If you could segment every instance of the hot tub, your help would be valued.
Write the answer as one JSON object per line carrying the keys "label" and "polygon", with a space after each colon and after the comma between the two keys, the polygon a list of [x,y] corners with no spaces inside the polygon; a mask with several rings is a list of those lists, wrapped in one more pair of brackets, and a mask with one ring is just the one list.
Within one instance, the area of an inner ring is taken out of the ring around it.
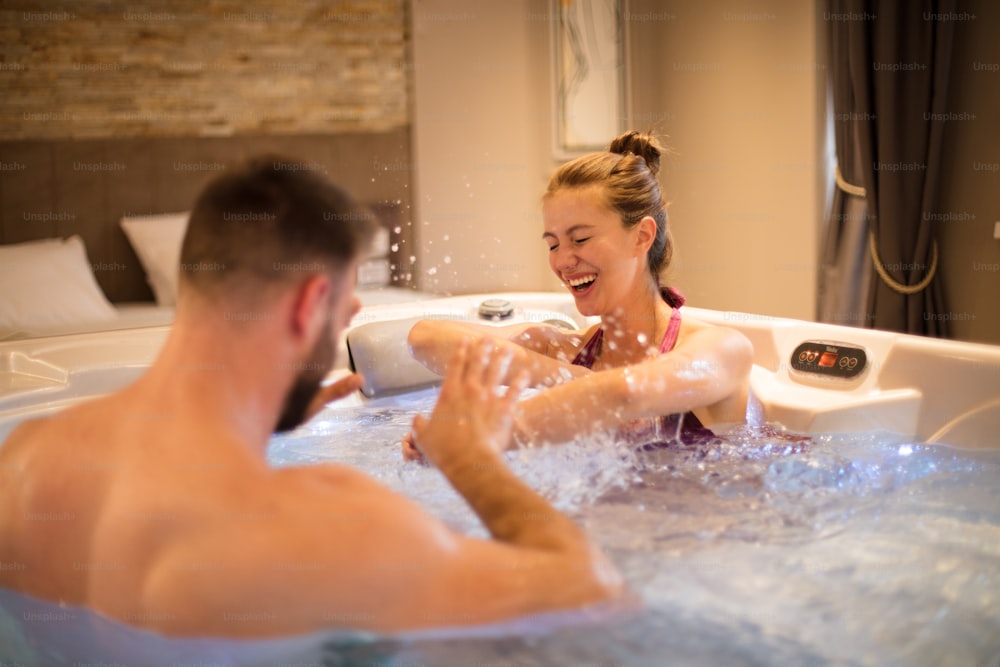
{"label": "hot tub", "polygon": [[[944,443],[966,448],[997,448],[996,433],[1000,432],[1000,347],[943,340],[743,313],[684,307],[688,316],[741,330],[753,343],[756,358],[750,384],[767,421],[804,433],[888,431],[930,443]],[[117,389],[138,376],[149,365],[165,339],[168,327],[147,328],[0,343],[0,442],[16,423],[31,415],[48,413],[84,399]],[[527,320],[568,322],[582,328],[590,323],[576,312],[571,297],[562,293],[509,293],[440,298],[412,303],[366,307],[354,320],[354,328],[370,323],[424,317],[466,319],[498,324]],[[487,300],[510,302],[514,312],[508,320],[487,320],[479,315],[480,305]],[[405,340],[399,338],[390,352],[393,363],[405,362]],[[336,372],[346,372],[348,353],[342,345]]]}
{"label": "hot tub", "polygon": [[[519,475],[584,526],[620,567],[642,604],[633,610],[600,609],[530,618],[499,626],[378,636],[338,631],[276,641],[166,640],[99,617],[85,610],[61,607],[8,592],[0,593],[0,646],[23,665],[118,661],[123,664],[450,664],[561,665],[762,664],[993,664],[1000,650],[1000,348],[687,307],[686,315],[741,329],[755,344],[752,389],[770,425],[735,429],[716,442],[641,452],[598,438],[559,447],[512,452],[508,460]],[[397,491],[407,494],[463,532],[485,534],[481,525],[436,471],[400,461],[399,442],[414,414],[430,411],[437,389],[418,377],[411,390],[380,393],[378,387],[331,406],[299,430],[273,439],[269,456],[274,467],[336,461],[358,466]],[[110,391],[138,376],[154,357],[168,330],[157,328],[0,344],[0,439],[19,421]],[[354,326],[418,317],[480,318],[479,306],[487,297],[511,302],[513,319],[550,320],[584,327],[567,294],[514,293],[457,297],[363,310]],[[396,341],[381,363],[406,365],[405,342]],[[346,349],[335,373],[347,372]],[[806,441],[788,432],[810,434]]]}

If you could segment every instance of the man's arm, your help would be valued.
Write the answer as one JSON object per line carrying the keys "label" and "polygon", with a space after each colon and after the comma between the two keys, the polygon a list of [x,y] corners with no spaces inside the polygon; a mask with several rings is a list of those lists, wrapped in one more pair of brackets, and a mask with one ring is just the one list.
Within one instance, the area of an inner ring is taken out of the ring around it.
{"label": "man's arm", "polygon": [[[169,634],[264,636],[338,627],[386,631],[425,627],[490,623],[526,614],[577,607],[616,596],[623,586],[617,572],[578,528],[508,470],[492,441],[509,437],[511,407],[523,380],[502,396],[496,393],[497,378],[503,373],[503,352],[480,346],[471,352],[462,344],[450,369],[431,420],[418,418],[414,425],[420,447],[471,505],[495,539],[482,540],[459,536],[415,505],[354,470],[335,466],[277,471],[282,477],[282,501],[271,507],[264,496],[253,500],[268,519],[255,525],[237,521],[216,522],[193,538],[177,541],[149,573],[140,613],[157,620],[154,628]],[[198,569],[193,563],[220,563],[216,569]]]}
{"label": "man's arm", "polygon": [[507,373],[511,352],[495,347],[492,341],[483,339],[470,348],[467,342],[461,343],[449,366],[448,373],[431,421],[418,417],[414,423],[414,433],[417,446],[467,501],[496,539],[518,545],[554,549],[575,548],[587,544],[584,535],[570,520],[558,512],[510,471],[500,453],[511,438],[513,405],[526,382],[526,372],[515,378],[504,395],[499,396],[495,388]]}

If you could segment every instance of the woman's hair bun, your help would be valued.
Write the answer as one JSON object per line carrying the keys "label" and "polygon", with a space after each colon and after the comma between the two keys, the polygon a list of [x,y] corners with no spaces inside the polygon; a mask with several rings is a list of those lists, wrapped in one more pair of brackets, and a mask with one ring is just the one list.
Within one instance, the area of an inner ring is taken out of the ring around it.
{"label": "woman's hair bun", "polygon": [[654,136],[632,130],[624,133],[612,140],[608,151],[612,153],[623,154],[631,153],[644,159],[650,171],[654,176],[658,173],[660,166],[660,158],[663,148]]}

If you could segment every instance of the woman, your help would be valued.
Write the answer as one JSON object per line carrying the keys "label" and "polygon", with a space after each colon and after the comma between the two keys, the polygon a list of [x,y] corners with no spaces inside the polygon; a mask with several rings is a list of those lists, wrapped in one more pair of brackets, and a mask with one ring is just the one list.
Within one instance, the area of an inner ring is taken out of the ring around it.
{"label": "woman", "polygon": [[[550,268],[569,290],[581,315],[600,317],[600,322],[582,335],[549,325],[522,324],[498,328],[453,321],[422,321],[413,327],[408,338],[413,356],[434,371],[443,373],[446,360],[461,338],[488,335],[515,353],[504,378],[506,382],[526,373],[530,385],[550,388],[520,402],[515,413],[515,437],[506,447],[570,440],[579,435],[612,429],[639,443],[664,442],[709,434],[711,425],[744,422],[753,349],[748,339],[737,331],[681,317],[682,296],[660,282],[673,254],[665,205],[656,176],[662,150],[655,138],[632,131],[613,140],[607,152],[592,153],[566,163],[553,174],[543,199],[544,241],[548,245]],[[419,451],[408,436],[403,443],[404,458],[420,459]]]}

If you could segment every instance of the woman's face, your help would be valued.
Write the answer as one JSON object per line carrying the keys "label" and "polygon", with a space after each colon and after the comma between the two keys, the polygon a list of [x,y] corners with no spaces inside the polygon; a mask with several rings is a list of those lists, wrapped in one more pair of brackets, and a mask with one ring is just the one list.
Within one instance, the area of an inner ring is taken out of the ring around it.
{"label": "woman's face", "polygon": [[587,316],[611,314],[620,307],[647,273],[645,253],[649,246],[639,224],[630,229],[625,228],[618,214],[605,205],[599,188],[589,187],[559,190],[545,199],[543,204],[544,240],[548,246],[550,268],[569,290],[580,313]]}

